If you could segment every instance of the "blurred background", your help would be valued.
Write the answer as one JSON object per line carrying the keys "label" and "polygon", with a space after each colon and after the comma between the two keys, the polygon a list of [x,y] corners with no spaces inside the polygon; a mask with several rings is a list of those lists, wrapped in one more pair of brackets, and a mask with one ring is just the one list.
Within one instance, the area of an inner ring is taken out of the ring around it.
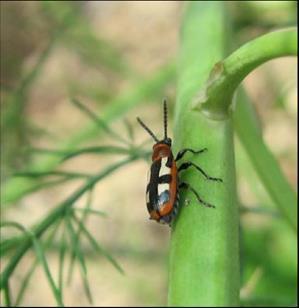
{"label": "blurred background", "polygon": [[[77,178],[52,185],[45,177],[31,178],[28,171],[55,170],[92,174],[122,159],[121,155],[82,154],[58,164],[65,151],[75,151],[82,148],[118,144],[118,140],[105,133],[89,119],[86,113],[71,101],[75,98],[110,125],[111,130],[136,145],[146,142],[141,148],[151,150],[151,141],[135,120],[138,115],[161,137],[162,131],[162,117],[161,102],[164,97],[168,97],[171,129],[176,89],[175,63],[178,51],[180,26],[186,2],[176,1],[1,1],[1,182],[2,190],[1,219],[16,221],[27,227],[33,226],[85,182]],[[117,261],[125,271],[124,276],[104,257],[94,251],[86,240],[82,240],[82,250],[85,257],[88,283],[94,306],[136,306],[165,305],[167,300],[167,276],[169,228],[149,221],[145,203],[146,174],[149,167],[149,160],[140,159],[121,168],[99,182],[93,189],[92,208],[107,213],[107,218],[89,214],[86,225],[93,236]],[[238,193],[243,210],[241,215],[242,297],[243,305],[294,305],[296,301],[297,257],[297,238],[276,211],[258,178],[240,143],[236,137],[236,154]],[[290,184],[297,189],[297,58],[288,57],[269,62],[252,73],[243,83],[258,114],[266,143],[277,159]],[[259,35],[278,28],[297,25],[296,1],[226,1],[233,23],[233,41],[235,47]],[[21,304],[25,306],[55,305],[55,300],[42,267],[36,267],[27,282],[23,280],[35,260],[35,252],[29,251],[18,265],[10,283],[12,298],[16,299],[22,286],[27,285]],[[80,262],[76,260],[71,281],[67,284],[68,260],[66,255],[63,294],[65,306],[78,306],[91,305],[86,294],[86,285],[80,271]],[[61,250],[61,230],[45,253],[54,279],[59,275],[59,257]],[[9,228],[2,228],[2,237],[7,238],[18,233]],[[76,202],[76,206],[83,208],[88,198],[88,193]],[[9,255],[1,260],[1,268],[9,261]],[[25,176],[16,178],[16,173],[25,172]]]}

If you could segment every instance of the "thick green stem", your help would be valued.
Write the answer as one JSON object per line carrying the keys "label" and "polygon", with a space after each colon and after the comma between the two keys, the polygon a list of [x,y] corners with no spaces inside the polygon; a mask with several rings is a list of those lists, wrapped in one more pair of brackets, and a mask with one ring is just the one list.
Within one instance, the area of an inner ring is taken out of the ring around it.
{"label": "thick green stem", "polygon": [[[173,306],[239,306],[239,265],[238,208],[236,203],[235,174],[233,135],[232,121],[230,117],[218,119],[207,117],[202,113],[192,109],[192,99],[206,79],[214,63],[224,57],[224,9],[222,3],[217,1],[191,2],[186,13],[183,26],[179,70],[178,93],[175,122],[175,150],[187,147],[195,149],[208,148],[207,152],[198,156],[188,154],[185,159],[193,161],[204,169],[210,176],[223,178],[223,183],[204,180],[203,176],[195,170],[186,171],[179,179],[190,183],[205,201],[215,205],[215,209],[205,207],[198,203],[191,192],[180,192],[181,202],[180,214],[173,227],[171,238],[169,289],[168,305]],[[191,201],[188,206],[183,205],[186,199]]]}
{"label": "thick green stem", "polygon": [[[178,94],[175,119],[175,149],[187,147],[197,149],[206,147],[210,150],[204,157],[188,157],[201,165],[207,173],[214,177],[221,177],[225,183],[203,183],[196,171],[190,172],[180,179],[188,182],[201,193],[202,199],[217,206],[215,210],[205,208],[198,206],[190,193],[180,196],[192,200],[191,206],[187,207],[181,204],[181,213],[174,225],[172,232],[170,262],[169,304],[181,306],[237,306],[239,301],[238,210],[236,200],[235,174],[232,118],[232,106],[233,96],[238,86],[247,75],[258,66],[271,59],[282,56],[297,54],[297,32],[295,28],[269,33],[247,43],[224,60],[219,62],[224,56],[225,48],[222,39],[227,36],[223,27],[224,13],[221,2],[192,2],[186,13],[183,26],[179,71]],[[287,186],[273,160],[269,160],[270,155],[260,147],[260,151],[264,154],[260,163],[257,155],[252,155],[257,166],[264,170],[262,163],[272,168],[271,173],[280,179],[274,182],[266,172],[260,172],[266,187],[293,226],[296,226],[296,219],[291,215],[296,212],[294,206],[294,195]],[[284,184],[284,193],[279,197],[274,188]],[[252,138],[251,148],[246,147],[250,154],[255,147],[256,139]],[[248,139],[244,133],[244,144],[249,145]],[[288,200],[287,205],[282,202],[287,194]],[[241,121],[240,128],[244,126]]]}

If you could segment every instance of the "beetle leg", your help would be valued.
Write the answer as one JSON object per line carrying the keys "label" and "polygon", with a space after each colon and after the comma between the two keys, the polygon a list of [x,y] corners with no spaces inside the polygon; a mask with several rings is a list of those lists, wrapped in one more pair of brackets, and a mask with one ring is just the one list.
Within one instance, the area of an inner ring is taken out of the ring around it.
{"label": "beetle leg", "polygon": [[183,170],[187,170],[186,169],[192,166],[196,168],[196,170],[197,170],[203,174],[207,180],[209,180],[222,182],[224,181],[220,178],[211,177],[205,173],[205,171],[197,165],[192,162],[187,162],[183,163],[178,169],[178,173],[179,172]]}
{"label": "beetle leg", "polygon": [[189,148],[185,148],[178,152],[176,157],[175,160],[176,161],[180,160],[185,154],[185,153],[189,151],[190,152],[194,154],[199,154],[204,152],[207,151],[207,148],[202,149],[197,151],[194,150]]}
{"label": "beetle leg", "polygon": [[179,186],[180,189],[188,189],[192,191],[196,197],[197,198],[198,202],[205,206],[209,208],[215,208],[215,206],[213,205],[208,203],[202,199],[194,188],[189,184],[185,182],[181,182]]}

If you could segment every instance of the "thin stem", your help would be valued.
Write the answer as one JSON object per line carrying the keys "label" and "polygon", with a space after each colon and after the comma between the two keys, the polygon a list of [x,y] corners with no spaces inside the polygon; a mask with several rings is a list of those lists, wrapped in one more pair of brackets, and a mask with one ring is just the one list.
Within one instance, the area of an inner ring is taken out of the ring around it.
{"label": "thin stem", "polygon": [[124,274],[124,271],[120,266],[110,255],[110,254],[99,245],[94,238],[90,233],[85,226],[81,224],[80,220],[78,219],[74,213],[72,213],[74,219],[78,225],[79,226],[81,226],[82,233],[83,233],[95,250],[99,252],[107,258],[115,267],[121,274]]}
{"label": "thin stem", "polygon": [[109,145],[107,146],[98,146],[82,148],[77,149],[72,151],[72,150],[67,151],[61,150],[50,149],[42,148],[31,148],[27,150],[36,153],[52,155],[62,156],[63,161],[64,160],[77,156],[77,155],[94,153],[95,154],[128,154],[128,149],[124,147],[122,147]]}
{"label": "thin stem", "polygon": [[112,137],[121,142],[127,145],[129,143],[123,137],[116,133],[109,127],[105,121],[100,118],[92,111],[78,100],[74,98],[70,101],[83,112],[94,122],[102,129],[108,134]]}
{"label": "thin stem", "polygon": [[7,307],[11,307],[11,294],[9,284],[9,283],[8,281],[4,288],[4,293],[5,303]]}
{"label": "thin stem", "polygon": [[[63,306],[63,304],[60,291],[57,287],[55,283],[49,268],[47,261],[45,257],[44,251],[39,242],[35,234],[31,231],[27,229],[22,225],[18,223],[8,221],[10,222],[3,222],[1,223],[1,227],[7,226],[16,228],[21,231],[25,233],[26,233],[27,237],[31,244],[31,246],[33,246],[38,259],[41,264],[43,268],[53,293],[57,303],[59,306]],[[4,288],[7,288],[9,281],[7,278],[5,281],[4,279]],[[2,275],[1,277],[1,289],[2,287]]]}
{"label": "thin stem", "polygon": [[[29,281],[34,271],[38,265],[39,260],[37,256],[36,257],[34,261],[24,277],[22,281],[20,289],[16,297],[15,306],[19,306],[21,302],[24,295],[25,291],[29,284]],[[61,221],[59,221],[54,227],[53,231],[50,233],[44,245],[43,244],[45,251],[49,248],[50,243],[51,245],[53,241],[59,228],[60,224]],[[60,291],[62,290],[58,284],[58,288]],[[62,298],[62,294],[61,292],[61,296]]]}
{"label": "thin stem", "polygon": [[47,172],[19,172],[14,174],[14,176],[19,177],[23,177],[38,178],[52,176],[60,176],[68,178],[87,178],[91,176],[91,175],[83,173],[72,172],[62,171],[51,171]]}
{"label": "thin stem", "polygon": [[[83,214],[81,218],[81,223],[79,227],[78,228],[73,240],[74,241],[73,245],[75,249],[74,250],[70,257],[70,262],[68,276],[68,283],[70,282],[72,278],[73,268],[76,256],[77,257],[79,257],[79,254],[75,252],[78,250],[76,248],[78,247],[80,250],[80,247],[77,246],[80,246],[81,245],[80,240],[82,229],[81,225],[86,224],[88,216],[88,210],[90,210],[90,208],[92,200],[92,190],[90,190],[88,194],[88,198],[86,206],[83,210]],[[84,270],[85,274],[87,272],[86,269]],[[75,208],[72,208],[72,210],[75,210]],[[70,220],[69,223],[70,224],[71,224]],[[84,269],[84,264],[83,267]]]}

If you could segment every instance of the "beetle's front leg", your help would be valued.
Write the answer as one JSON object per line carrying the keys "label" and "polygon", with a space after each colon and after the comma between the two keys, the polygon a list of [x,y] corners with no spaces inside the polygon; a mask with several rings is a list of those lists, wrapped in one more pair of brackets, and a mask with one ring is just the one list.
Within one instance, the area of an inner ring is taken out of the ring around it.
{"label": "beetle's front leg", "polygon": [[176,161],[180,160],[185,154],[186,152],[190,152],[194,154],[200,154],[208,150],[207,149],[207,148],[202,149],[197,151],[194,150],[189,148],[185,148],[178,152],[176,157],[175,160]]}

